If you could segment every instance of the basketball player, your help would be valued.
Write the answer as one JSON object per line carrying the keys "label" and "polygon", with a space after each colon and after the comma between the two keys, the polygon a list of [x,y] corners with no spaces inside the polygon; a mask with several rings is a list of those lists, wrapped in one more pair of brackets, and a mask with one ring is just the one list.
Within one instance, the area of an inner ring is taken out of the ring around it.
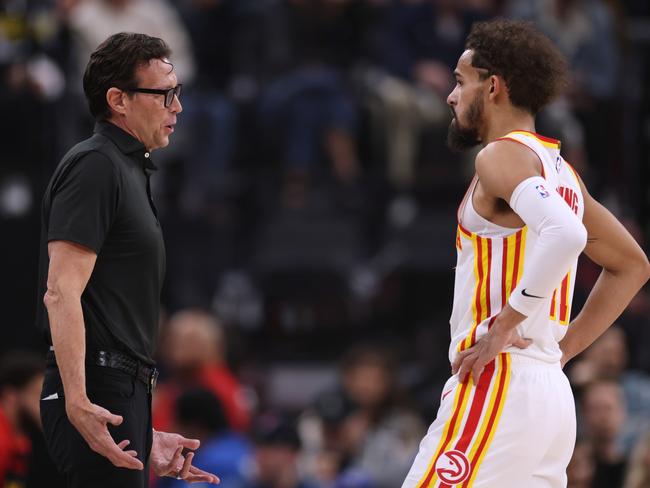
{"label": "basketball player", "polygon": [[[457,150],[482,145],[475,162],[476,174],[458,211],[456,282],[451,325],[450,359],[453,374],[444,387],[439,411],[403,484],[403,488],[445,487],[506,488],[557,488],[567,486],[565,471],[574,446],[576,423],[572,391],[561,367],[591,344],[616,319],[650,275],[650,265],[644,253],[616,218],[589,195],[578,175],[560,154],[560,142],[535,133],[534,115],[558,94],[565,81],[566,62],[549,40],[527,23],[501,20],[474,25],[454,72],[457,84],[447,99],[454,115],[449,130],[449,145]],[[570,323],[571,305],[578,256],[582,251],[604,268],[582,311]]]}

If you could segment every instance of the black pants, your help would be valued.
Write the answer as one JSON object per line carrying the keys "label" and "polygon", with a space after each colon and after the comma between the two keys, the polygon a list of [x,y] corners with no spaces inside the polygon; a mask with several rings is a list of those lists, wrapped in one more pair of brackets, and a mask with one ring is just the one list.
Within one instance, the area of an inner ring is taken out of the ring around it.
{"label": "black pants", "polygon": [[147,385],[126,373],[112,368],[86,365],[86,388],[90,401],[107,409],[112,413],[123,416],[123,423],[118,426],[108,425],[109,431],[116,443],[126,439],[130,440],[129,450],[136,450],[138,459],[145,465],[142,471],[116,467],[106,458],[92,451],[85,441],[67,418],[62,384],[59,371],[56,367],[47,367],[40,404],[44,435],[51,455],[59,471],[65,475],[68,488],[148,488],[148,459],[152,444],[151,395],[148,391]]}

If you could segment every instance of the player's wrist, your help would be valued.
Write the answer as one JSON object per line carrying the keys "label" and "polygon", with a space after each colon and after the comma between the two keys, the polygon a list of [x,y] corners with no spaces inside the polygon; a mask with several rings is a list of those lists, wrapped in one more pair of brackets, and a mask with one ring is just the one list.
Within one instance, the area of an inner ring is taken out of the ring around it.
{"label": "player's wrist", "polygon": [[504,333],[513,331],[526,317],[526,316],[516,310],[508,304],[506,305],[497,317],[492,327],[491,328]]}

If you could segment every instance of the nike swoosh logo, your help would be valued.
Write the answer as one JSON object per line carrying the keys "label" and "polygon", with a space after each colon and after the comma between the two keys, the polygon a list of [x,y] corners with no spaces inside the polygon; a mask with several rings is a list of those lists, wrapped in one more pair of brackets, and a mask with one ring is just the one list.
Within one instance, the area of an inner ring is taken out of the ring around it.
{"label": "nike swoosh logo", "polygon": [[521,291],[522,295],[523,295],[527,297],[535,298],[539,299],[543,299],[545,297],[535,296],[537,295],[532,295],[526,292],[526,289],[524,289]]}

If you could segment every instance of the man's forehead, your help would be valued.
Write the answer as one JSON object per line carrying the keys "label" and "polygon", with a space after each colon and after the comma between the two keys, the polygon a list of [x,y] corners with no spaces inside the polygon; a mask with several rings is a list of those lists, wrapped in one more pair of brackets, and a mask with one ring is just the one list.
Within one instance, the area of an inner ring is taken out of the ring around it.
{"label": "man's forehead", "polygon": [[164,83],[170,81],[176,81],[176,75],[173,64],[166,59],[153,59],[138,68],[138,76],[142,82],[144,81]]}
{"label": "man's forehead", "polygon": [[457,64],[456,71],[463,75],[467,75],[472,73],[477,69],[472,66],[473,50],[468,49],[463,52],[459,59]]}

